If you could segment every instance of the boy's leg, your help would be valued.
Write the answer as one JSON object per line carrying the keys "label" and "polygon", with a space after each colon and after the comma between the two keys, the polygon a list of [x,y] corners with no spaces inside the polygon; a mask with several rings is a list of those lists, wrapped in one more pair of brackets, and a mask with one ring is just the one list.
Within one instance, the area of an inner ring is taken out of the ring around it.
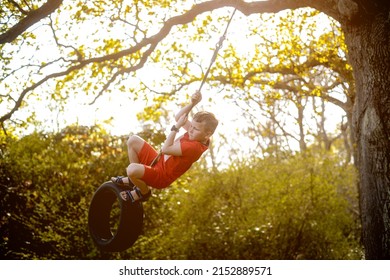
{"label": "boy's leg", "polygon": [[127,141],[128,155],[130,163],[139,163],[140,161],[138,155],[140,152],[145,142],[142,138],[136,135],[133,135],[129,137]]}
{"label": "boy's leg", "polygon": [[[145,152],[141,156],[141,152],[145,144],[147,144],[142,138],[136,135],[133,135],[128,138],[127,143],[128,154],[130,165],[126,169],[126,171],[128,178],[123,178],[119,179],[125,184],[129,184],[129,178],[133,184],[140,190],[141,194],[146,196],[150,194],[149,188],[145,182],[140,179],[144,176],[145,168],[143,164],[140,164],[140,161],[149,161],[147,158],[149,156],[154,157],[157,152],[148,144],[147,154],[145,159]],[[122,191],[121,195],[124,200],[129,200],[129,195],[127,191]],[[132,197],[136,200],[140,198],[138,194],[135,190],[130,191]],[[112,180],[117,180],[116,178],[112,178]]]}
{"label": "boy's leg", "polygon": [[[139,155],[142,149],[142,148],[146,142],[140,137],[136,135],[130,135],[127,141],[127,144],[128,156],[130,163],[140,163],[140,160]],[[112,177],[111,180],[116,183],[120,184],[129,185],[129,179],[125,177],[121,176],[116,176],[118,177]]]}
{"label": "boy's leg", "polygon": [[145,168],[143,164],[133,163],[131,163],[127,168],[127,174],[128,176],[135,186],[136,186],[142,191],[140,192],[144,194],[148,193],[149,189],[147,185],[144,181],[139,178],[142,178],[144,176],[145,172]]}
{"label": "boy's leg", "polygon": [[147,162],[140,162],[140,156],[142,161],[151,161],[145,158],[145,155],[140,155],[142,149],[147,144],[147,152],[143,151],[150,157],[155,157],[156,151],[144,140],[140,137],[136,135],[131,135],[127,142],[129,161],[130,159],[130,164],[126,169],[128,177],[132,182],[136,186],[140,189],[142,194],[146,194],[150,191],[146,183],[140,179],[144,176],[145,172],[145,166],[142,164],[147,164]]}
{"label": "boy's leg", "polygon": [[[131,163],[127,168],[127,173],[128,177],[132,182],[140,191],[142,196],[147,196],[150,192],[149,188],[144,181],[139,178],[142,178],[145,172],[145,168],[143,164],[133,163]],[[132,190],[130,193],[134,200],[138,200],[141,198],[138,194],[136,190]],[[121,196],[124,200],[128,200],[129,199],[128,194],[125,190],[124,192],[121,192]]]}

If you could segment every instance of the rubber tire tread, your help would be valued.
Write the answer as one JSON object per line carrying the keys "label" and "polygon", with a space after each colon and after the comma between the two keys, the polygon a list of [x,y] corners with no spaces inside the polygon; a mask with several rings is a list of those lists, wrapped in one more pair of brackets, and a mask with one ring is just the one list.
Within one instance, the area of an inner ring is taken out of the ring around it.
{"label": "rubber tire tread", "polygon": [[[142,231],[143,221],[143,207],[141,202],[132,203],[124,200],[120,197],[120,192],[126,189],[110,181],[104,183],[95,191],[90,204],[88,216],[88,224],[90,233],[93,240],[97,247],[102,251],[115,252],[123,251],[131,247],[135,242]],[[110,227],[110,215],[112,210],[112,206],[117,199],[120,208],[119,221],[116,233],[112,233]]]}

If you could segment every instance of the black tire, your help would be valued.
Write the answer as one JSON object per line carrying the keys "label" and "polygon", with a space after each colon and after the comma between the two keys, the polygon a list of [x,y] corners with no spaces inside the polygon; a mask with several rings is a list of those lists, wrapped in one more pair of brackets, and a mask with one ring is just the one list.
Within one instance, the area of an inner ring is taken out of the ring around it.
{"label": "black tire", "polygon": [[133,203],[123,200],[120,196],[120,192],[125,189],[112,182],[108,181],[100,186],[93,195],[89,210],[88,218],[89,230],[93,240],[99,249],[104,251],[115,252],[124,251],[133,245],[142,231],[143,219],[143,210],[142,203],[137,202]]}

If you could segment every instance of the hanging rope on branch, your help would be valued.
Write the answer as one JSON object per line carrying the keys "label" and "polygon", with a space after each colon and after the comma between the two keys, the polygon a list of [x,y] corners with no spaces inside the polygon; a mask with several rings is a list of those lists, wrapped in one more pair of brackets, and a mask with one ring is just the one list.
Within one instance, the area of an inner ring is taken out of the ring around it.
{"label": "hanging rope on branch", "polygon": [[202,88],[205,83],[209,73],[212,66],[215,61],[219,51],[222,47],[223,43],[226,38],[227,32],[231,22],[237,9],[235,9],[232,14],[223,34],[220,38],[215,47],[215,49],[209,65],[204,76],[198,91],[201,91]]}

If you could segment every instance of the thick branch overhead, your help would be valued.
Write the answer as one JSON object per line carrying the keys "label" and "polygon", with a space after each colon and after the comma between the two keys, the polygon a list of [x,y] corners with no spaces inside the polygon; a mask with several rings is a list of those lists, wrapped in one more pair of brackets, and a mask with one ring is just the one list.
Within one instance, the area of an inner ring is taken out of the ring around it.
{"label": "thick branch overhead", "polygon": [[14,40],[24,32],[30,27],[42,19],[46,17],[55,11],[62,4],[63,0],[49,0],[39,8],[28,13],[25,17],[12,27],[2,34],[0,34],[0,44],[10,43]]}

